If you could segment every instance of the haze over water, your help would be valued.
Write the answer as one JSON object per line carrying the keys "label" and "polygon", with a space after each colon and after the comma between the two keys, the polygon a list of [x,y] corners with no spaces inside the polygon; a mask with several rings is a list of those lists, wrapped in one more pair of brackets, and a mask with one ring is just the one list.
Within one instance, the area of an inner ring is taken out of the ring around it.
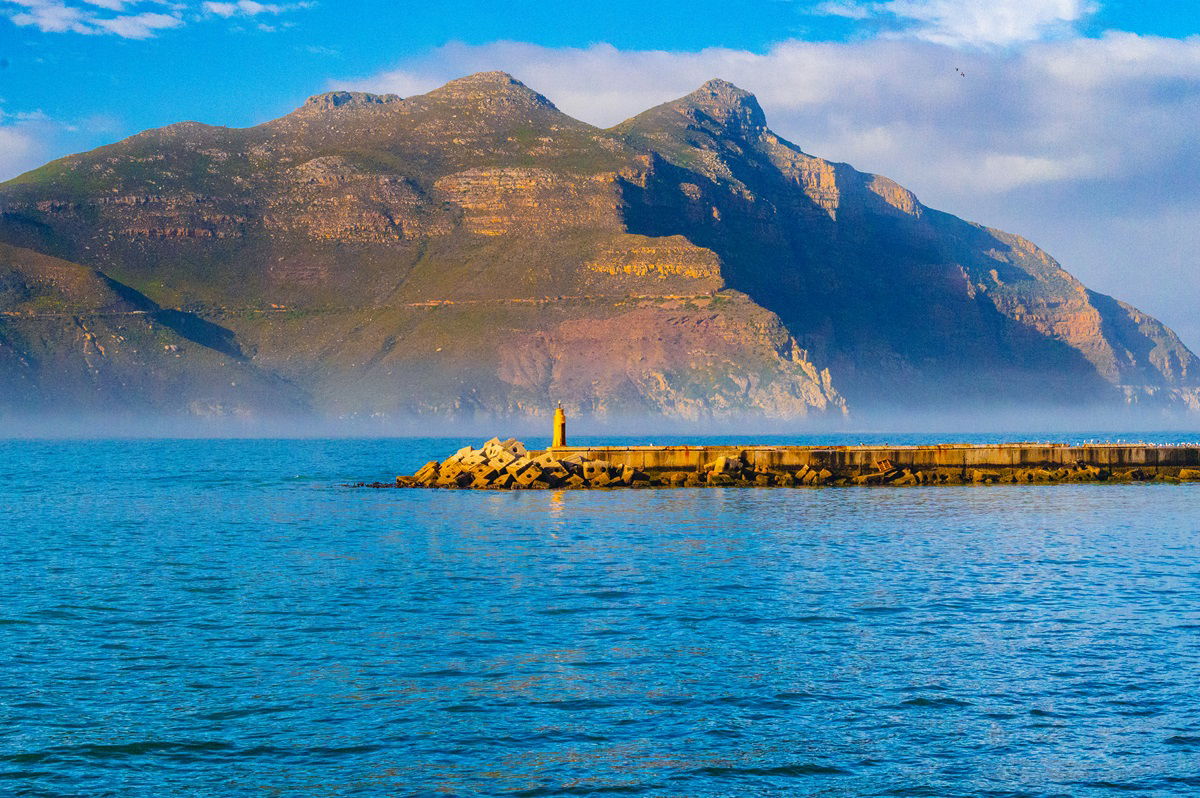
{"label": "haze over water", "polygon": [[1200,535],[1200,485],[1084,484],[991,487],[494,492],[349,489],[344,483],[390,477],[459,448],[466,440],[0,441],[0,488],[5,572],[0,591],[0,793],[37,796],[444,795],[845,795],[1016,796],[1195,795],[1200,788]]}

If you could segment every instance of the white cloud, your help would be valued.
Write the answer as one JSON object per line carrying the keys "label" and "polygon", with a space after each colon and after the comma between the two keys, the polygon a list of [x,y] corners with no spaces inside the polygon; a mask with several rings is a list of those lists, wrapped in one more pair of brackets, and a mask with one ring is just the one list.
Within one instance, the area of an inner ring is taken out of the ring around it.
{"label": "white cloud", "polygon": [[58,0],[9,0],[25,10],[9,14],[12,21],[19,26],[33,26],[45,32],[61,32],[94,33],[98,31],[89,24],[90,13],[75,7],[70,7]]}
{"label": "white cloud", "polygon": [[203,10],[211,14],[226,18],[237,16],[256,16],[262,14],[269,14],[276,15],[289,11],[313,7],[313,2],[304,2],[292,4],[269,4],[258,2],[254,0],[237,0],[233,2],[211,2],[207,1],[202,3]]}
{"label": "white cloud", "polygon": [[811,13],[887,24],[896,28],[890,35],[919,39],[956,47],[977,47],[1008,46],[1068,35],[1074,32],[1077,24],[1097,10],[1098,4],[1093,0],[875,0],[828,0],[813,7]]}
{"label": "white cloud", "polygon": [[1073,32],[1074,25],[1095,10],[1095,4],[1087,0],[889,0],[876,5],[877,9],[916,24],[909,32],[913,36],[940,44],[978,46],[1019,44]]}
{"label": "white cloud", "polygon": [[756,93],[773,129],[812,153],[892,177],[918,194],[929,205],[1023,234],[1042,244],[1095,289],[1114,293],[1170,320],[1190,317],[1175,300],[1200,295],[1200,269],[1180,274],[1184,233],[1171,220],[1189,218],[1200,231],[1200,151],[1195,146],[1195,131],[1200,129],[1200,37],[1176,40],[1112,32],[1100,38],[1041,41],[1020,48],[964,50],[923,40],[879,39],[846,43],[784,42],[765,53],[716,48],[698,52],[622,51],[609,45],[557,49],[510,42],[482,46],[448,45],[373,77],[332,82],[332,87],[413,95],[475,70],[505,69],[548,97],[567,113],[603,127],[691,91],[707,79],[720,76]]}
{"label": "white cloud", "polygon": [[144,39],[152,37],[159,30],[173,28],[183,25],[183,20],[177,16],[166,14],[150,12],[145,12],[133,15],[124,15],[109,19],[97,19],[94,24],[100,28],[124,38],[135,39]]}
{"label": "white cloud", "polygon": [[[236,0],[232,2],[203,2],[197,7],[166,0],[0,0],[0,14],[6,14],[16,25],[32,27],[51,33],[110,34],[130,39],[145,39],[153,37],[160,31],[183,26],[188,20],[197,18],[197,12],[188,13],[189,6],[208,15],[227,18],[241,16],[275,15],[313,7],[313,2],[282,4],[261,3],[254,0]],[[280,26],[258,25],[261,30],[273,30]]]}
{"label": "white cloud", "polygon": [[846,0],[830,0],[818,4],[812,12],[820,15],[841,17],[850,19],[861,20],[869,18],[873,12],[862,4]]}
{"label": "white cloud", "polygon": [[61,33],[101,34],[106,33],[132,39],[144,39],[153,36],[155,31],[182,26],[183,20],[179,13],[144,12],[129,14],[118,13],[114,16],[102,16],[96,9],[112,12],[121,12],[132,3],[125,0],[87,0],[84,5],[69,4],[64,0],[6,0],[8,4],[21,7],[22,11],[10,12],[9,17],[17,25],[35,27],[44,32]]}
{"label": "white cloud", "polygon": [[0,180],[5,180],[41,165],[56,151],[61,151],[61,135],[72,130],[70,126],[52,119],[41,110],[23,111],[10,111],[0,106]]}
{"label": "white cloud", "polygon": [[14,176],[37,166],[44,158],[44,153],[38,145],[37,137],[31,132],[18,127],[0,124],[0,176]]}

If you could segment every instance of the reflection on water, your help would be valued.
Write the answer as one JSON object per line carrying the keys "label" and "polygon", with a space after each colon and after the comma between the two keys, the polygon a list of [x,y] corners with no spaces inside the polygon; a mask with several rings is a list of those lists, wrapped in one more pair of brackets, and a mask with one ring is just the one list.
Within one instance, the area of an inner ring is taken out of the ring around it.
{"label": "reflection on water", "polygon": [[5,522],[5,572],[0,594],[0,792],[37,795],[449,794],[860,795],[1194,795],[1200,786],[1200,712],[1193,693],[1200,648],[1200,486],[1076,485],[912,489],[457,492],[349,490],[338,483],[394,472],[453,447],[446,442],[190,442],[0,443],[0,506]]}

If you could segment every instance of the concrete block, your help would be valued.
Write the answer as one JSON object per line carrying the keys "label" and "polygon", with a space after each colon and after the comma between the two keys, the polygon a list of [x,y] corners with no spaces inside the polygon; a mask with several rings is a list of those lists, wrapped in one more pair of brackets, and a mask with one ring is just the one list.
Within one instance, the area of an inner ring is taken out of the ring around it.
{"label": "concrete block", "polygon": [[543,469],[543,479],[548,478],[552,481],[565,479],[570,473],[564,465],[551,455],[544,454],[532,460]]}
{"label": "concrete block", "polygon": [[514,462],[517,458],[510,453],[504,450],[500,450],[488,460],[488,464],[492,467],[501,470],[505,469]]}
{"label": "concrete block", "polygon": [[590,482],[595,480],[601,474],[608,475],[611,464],[603,460],[585,461],[582,465],[582,476]]}
{"label": "concrete block", "polygon": [[507,472],[515,476],[530,466],[532,462],[528,457],[517,457],[505,469]]}
{"label": "concrete block", "polygon": [[473,450],[466,455],[459,458],[460,465],[470,468],[487,462],[489,458],[484,455],[482,451],[475,451]]}
{"label": "concrete block", "polygon": [[542,473],[541,467],[531,461],[526,460],[527,465],[517,473],[513,474],[510,466],[509,473],[513,475],[515,483],[524,486],[528,486],[541,477]]}
{"label": "concrete block", "polygon": [[511,438],[500,443],[503,448],[518,458],[527,457],[528,453],[523,443],[515,439]]}
{"label": "concrete block", "polygon": [[501,469],[495,469],[490,464],[486,463],[475,467],[469,470],[476,477],[481,477],[490,481],[495,479],[502,473],[506,473]]}
{"label": "concrete block", "polygon": [[438,477],[435,482],[436,485],[446,487],[455,484],[457,479],[463,472],[461,468],[456,462],[447,466],[445,465],[440,469]]}
{"label": "concrete block", "polygon": [[440,462],[435,460],[428,462],[415,472],[414,479],[421,484],[428,484],[436,480],[439,472]]}

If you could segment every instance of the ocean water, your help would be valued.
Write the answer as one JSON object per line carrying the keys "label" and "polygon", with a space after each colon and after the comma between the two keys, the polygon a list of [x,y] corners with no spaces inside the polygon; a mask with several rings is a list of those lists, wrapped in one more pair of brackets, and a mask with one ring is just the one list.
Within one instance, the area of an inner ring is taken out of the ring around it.
{"label": "ocean water", "polygon": [[344,483],[389,478],[462,445],[452,440],[0,441],[0,796],[327,796],[620,795],[703,796],[1196,796],[1200,783],[1200,485],[1081,485],[914,488],[750,489],[514,493],[351,489]]}

